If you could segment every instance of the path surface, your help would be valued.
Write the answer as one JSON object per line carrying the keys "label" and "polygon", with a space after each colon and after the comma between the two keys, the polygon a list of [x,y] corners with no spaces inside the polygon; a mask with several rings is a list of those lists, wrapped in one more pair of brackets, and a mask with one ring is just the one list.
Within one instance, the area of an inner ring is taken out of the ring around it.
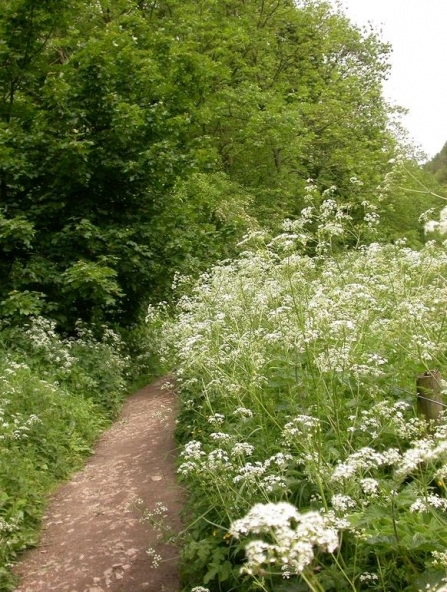
{"label": "path surface", "polygon": [[[138,392],[126,401],[119,419],[100,439],[91,458],[83,469],[68,483],[60,487],[53,496],[44,519],[44,528],[39,546],[27,553],[14,572],[20,576],[18,592],[177,592],[179,588],[177,565],[178,550],[164,544],[158,539],[156,530],[146,523],[141,523],[142,507],[153,509],[158,501],[168,507],[168,523],[176,530],[180,529],[179,511],[182,505],[182,493],[175,480],[174,451],[175,397],[167,377]],[[163,558],[158,568],[152,568],[153,558],[146,551],[151,547]],[[135,501],[142,500],[142,506]]]}

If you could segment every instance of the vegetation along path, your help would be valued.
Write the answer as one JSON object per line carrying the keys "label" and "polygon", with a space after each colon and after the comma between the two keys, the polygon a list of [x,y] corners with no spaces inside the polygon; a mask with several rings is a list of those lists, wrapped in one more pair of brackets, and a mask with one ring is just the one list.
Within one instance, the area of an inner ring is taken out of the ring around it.
{"label": "vegetation along path", "polygon": [[[174,393],[167,377],[136,393],[125,403],[120,418],[101,438],[92,457],[83,469],[69,482],[58,489],[50,502],[44,521],[44,527],[39,547],[26,554],[16,571],[20,578],[16,592],[176,592],[179,588],[176,556],[178,551],[159,540],[157,531],[145,521],[141,520],[143,507],[152,510],[161,501],[168,509],[167,523],[175,530],[180,528],[179,513],[182,502],[182,493],[175,481],[173,432],[175,411]],[[148,548],[155,550],[155,557],[163,556],[159,566],[154,568],[154,556],[147,553]]]}

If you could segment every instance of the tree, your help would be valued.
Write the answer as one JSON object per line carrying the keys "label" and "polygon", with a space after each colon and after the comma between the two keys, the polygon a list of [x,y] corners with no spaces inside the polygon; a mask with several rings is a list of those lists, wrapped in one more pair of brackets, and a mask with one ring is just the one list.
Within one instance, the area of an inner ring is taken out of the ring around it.
{"label": "tree", "polygon": [[374,190],[389,168],[388,161],[393,155],[395,143],[387,128],[387,108],[381,96],[381,82],[387,71],[388,48],[372,34],[365,37],[340,14],[334,13],[327,3],[304,2],[297,6],[288,0],[264,1],[248,0],[244,2],[197,2],[193,12],[186,2],[169,2],[169,11],[160,6],[162,25],[178,35],[179,44],[187,45],[194,51],[209,57],[211,70],[216,73],[211,86],[195,105],[192,115],[192,131],[205,152],[215,157],[205,165],[222,170],[233,180],[245,187],[253,196],[253,210],[262,221],[271,220],[272,212],[279,218],[295,214],[303,202],[299,198],[307,178],[312,177],[324,190],[335,184],[341,195],[348,196],[351,188],[350,179],[354,176],[362,179],[366,192]]}
{"label": "tree", "polygon": [[[0,227],[1,265],[0,312],[8,316],[43,311],[69,330],[77,318],[132,324],[148,300],[166,298],[174,272],[194,273],[221,257],[229,257],[235,244],[249,224],[274,225],[281,219],[297,215],[303,206],[306,180],[312,178],[321,191],[335,191],[338,199],[355,204],[353,214],[361,223],[365,199],[377,203],[377,186],[389,170],[396,142],[388,128],[388,111],[381,94],[381,82],[387,71],[388,48],[372,34],[364,35],[325,2],[281,0],[176,0],[149,2],[130,0],[73,0],[62,7],[56,0],[2,0],[0,58],[6,66],[0,75],[3,92],[0,107],[1,200]],[[353,178],[362,183],[360,191],[354,190]]]}
{"label": "tree", "polygon": [[[40,82],[33,87],[24,83],[14,102],[29,105],[29,117],[17,106],[5,123],[16,126],[16,134],[5,125],[3,139],[15,162],[3,171],[5,190],[2,201],[4,221],[2,235],[6,257],[2,261],[2,276],[8,279],[2,287],[4,314],[42,310],[55,316],[62,326],[70,327],[79,315],[86,320],[116,319],[126,323],[133,322],[143,300],[162,297],[176,268],[182,269],[183,259],[195,247],[188,244],[194,235],[199,242],[203,229],[213,230],[212,213],[191,217],[188,225],[167,224],[167,213],[181,210],[177,180],[187,176],[194,170],[194,157],[188,143],[188,88],[180,101],[178,75],[186,64],[191,78],[190,93],[194,96],[207,79],[199,56],[190,57],[185,48],[176,54],[176,63],[166,68],[173,39],[151,30],[144,10],[133,2],[119,2],[109,8],[85,2],[82,17],[73,18],[65,30],[51,28],[40,51],[39,62],[32,63],[32,75]],[[182,252],[181,227],[188,236]],[[37,39],[43,34],[38,28],[32,32]],[[4,15],[4,29],[9,24],[8,15]],[[179,249],[173,249],[174,236]]]}
{"label": "tree", "polygon": [[437,154],[428,162],[426,164],[424,168],[429,172],[433,173],[438,182],[443,185],[447,185],[447,142],[438,154]]}

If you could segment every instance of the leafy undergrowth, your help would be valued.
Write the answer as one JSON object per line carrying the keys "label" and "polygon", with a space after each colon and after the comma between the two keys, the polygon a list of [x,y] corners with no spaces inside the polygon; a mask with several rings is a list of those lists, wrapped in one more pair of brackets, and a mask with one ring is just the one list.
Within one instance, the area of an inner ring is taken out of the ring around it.
{"label": "leafy undergrowth", "polygon": [[191,296],[182,298],[178,320],[166,326],[166,356],[174,349],[182,401],[178,436],[183,444],[179,474],[189,491],[189,528],[184,538],[182,570],[185,590],[242,591],[260,590],[277,592],[365,590],[444,590],[447,562],[447,417],[432,427],[416,415],[415,378],[420,372],[446,368],[447,339],[446,335],[447,257],[444,247],[430,243],[418,253],[404,246],[372,244],[346,253],[330,254],[330,234],[340,236],[340,212],[333,203],[322,203],[316,257],[304,254],[307,219],[285,224],[285,233],[268,243],[259,233],[246,239],[246,250],[237,261],[217,266],[201,280]]}
{"label": "leafy undergrowth", "polygon": [[75,337],[68,339],[61,338],[50,321],[37,317],[21,329],[4,327],[0,335],[0,590],[6,591],[14,588],[10,567],[21,550],[36,543],[39,525],[48,494],[57,482],[67,477],[91,451],[91,445],[116,414],[126,393],[129,380],[129,368],[135,367],[126,354],[123,341],[116,333],[104,327],[98,339],[85,327],[79,326]]}

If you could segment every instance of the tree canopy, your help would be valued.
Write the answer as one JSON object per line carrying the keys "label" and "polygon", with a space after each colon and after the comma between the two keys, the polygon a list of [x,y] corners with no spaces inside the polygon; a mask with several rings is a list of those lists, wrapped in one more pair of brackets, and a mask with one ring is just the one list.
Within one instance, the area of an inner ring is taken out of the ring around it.
{"label": "tree canopy", "polygon": [[433,173],[438,182],[443,185],[447,185],[447,142],[446,142],[440,152],[437,154],[425,165],[425,169],[430,172]]}
{"label": "tree canopy", "polygon": [[[335,191],[339,199],[354,203],[353,216],[361,219],[367,201],[385,210],[397,205],[378,199],[380,183],[390,170],[397,143],[389,128],[388,108],[382,97],[381,83],[388,71],[389,48],[373,33],[364,34],[326,2],[309,0],[165,0],[71,0],[62,4],[54,0],[0,0],[0,85],[0,252],[0,313],[9,316],[42,312],[55,318],[62,327],[70,328],[77,319],[132,323],[147,300],[165,298],[175,271],[189,274],[230,253],[249,225],[271,225],[298,214],[305,204],[305,187],[310,178],[320,192]],[[400,208],[405,210],[408,199],[402,197]]]}

